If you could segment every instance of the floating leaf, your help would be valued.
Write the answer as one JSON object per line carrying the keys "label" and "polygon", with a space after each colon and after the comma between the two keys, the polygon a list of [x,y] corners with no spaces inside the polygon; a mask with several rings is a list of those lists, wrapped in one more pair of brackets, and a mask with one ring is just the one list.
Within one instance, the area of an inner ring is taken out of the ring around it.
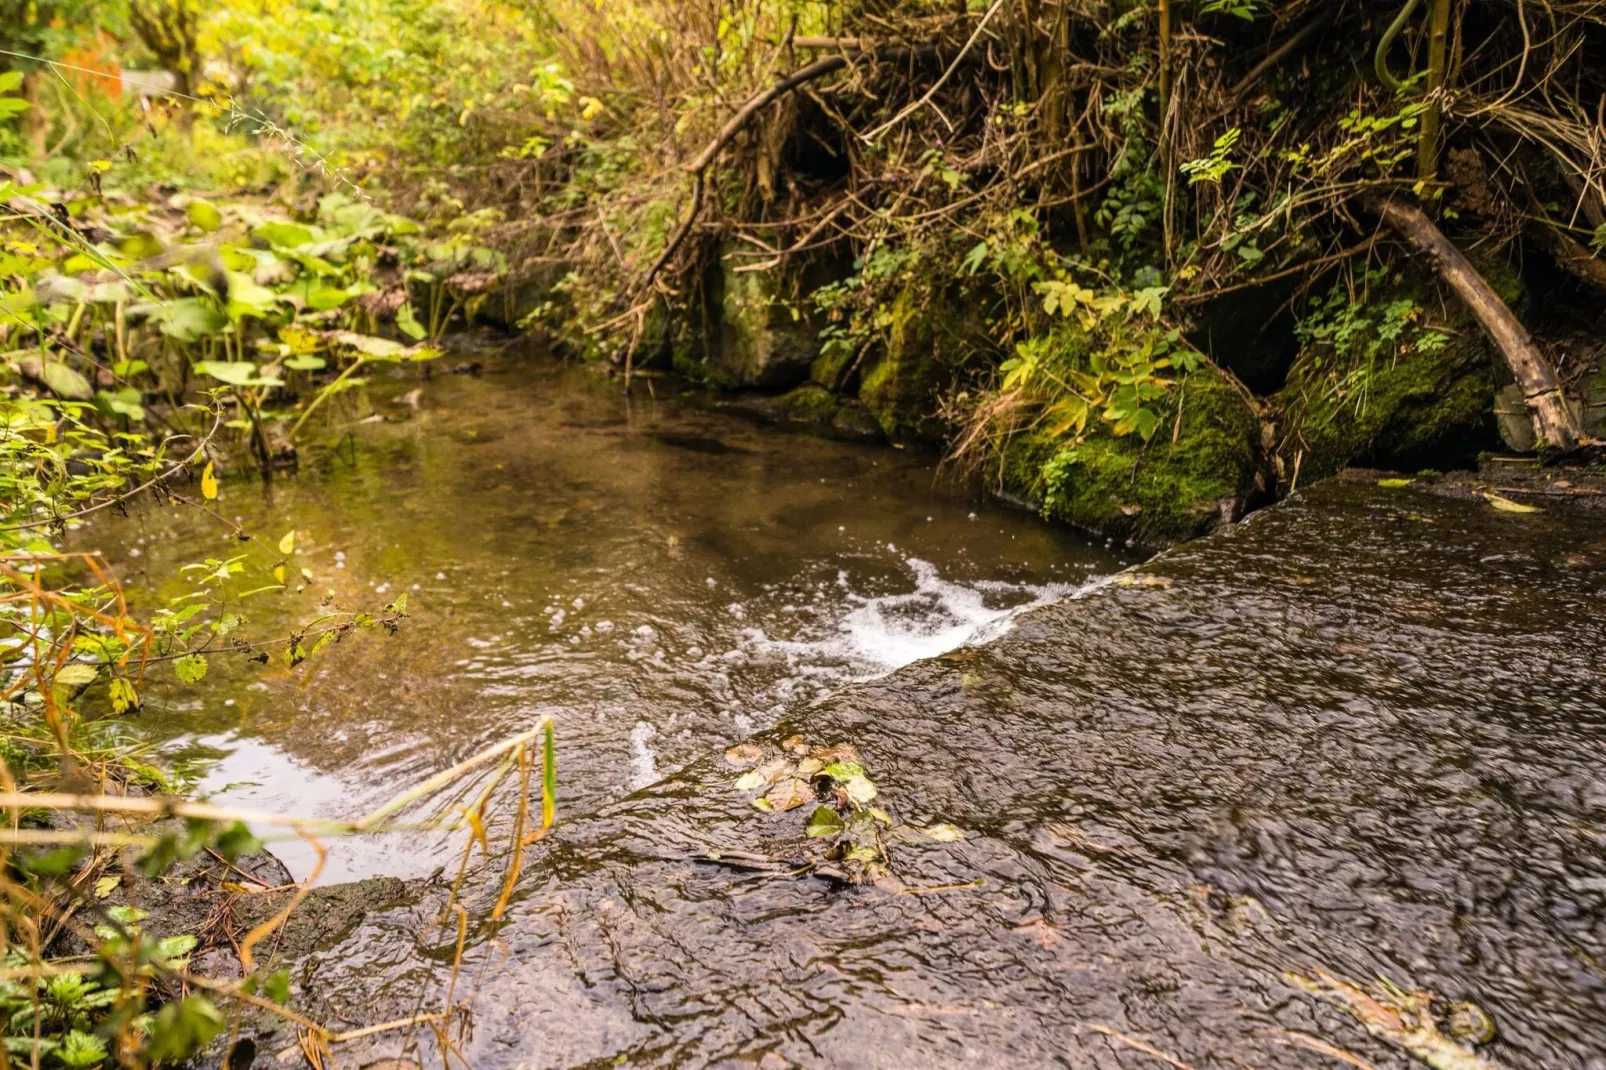
{"label": "floating leaf", "polygon": [[811,838],[823,838],[840,834],[846,826],[840,816],[831,807],[820,805],[811,815],[805,827],[805,834]]}
{"label": "floating leaf", "polygon": [[1377,485],[1383,488],[1397,489],[1409,486],[1415,481],[1408,478],[1385,478],[1378,480]]}
{"label": "floating leaf", "polygon": [[939,824],[931,826],[925,830],[927,835],[938,842],[955,842],[963,839],[963,834],[961,830],[950,824]]}
{"label": "floating leaf", "polygon": [[203,497],[207,500],[215,500],[218,496],[218,484],[215,474],[213,462],[208,462],[203,471],[201,478],[201,485]]}
{"label": "floating leaf", "polygon": [[814,793],[807,781],[792,776],[776,784],[764,798],[775,812],[784,812],[794,809],[814,800]]}
{"label": "floating leaf", "polygon": [[321,370],[327,366],[327,361],[321,357],[310,355],[297,355],[287,358],[284,362],[284,366],[292,370],[303,371],[312,371]]}
{"label": "floating leaf", "polygon": [[857,805],[863,806],[876,797],[878,792],[876,786],[866,777],[862,775],[849,777],[843,784],[843,788],[849,799]]}
{"label": "floating leaf", "polygon": [[208,667],[207,659],[199,653],[186,655],[177,659],[174,664],[175,672],[180,682],[187,684],[195,684],[205,677]]}
{"label": "floating leaf", "polygon": [[287,556],[294,552],[296,544],[296,534],[293,528],[281,538],[278,543],[278,550],[280,554]]}
{"label": "floating leaf", "polygon": [[748,791],[764,785],[767,781],[765,776],[760,770],[753,770],[744,774],[735,782],[734,787],[736,791]]}
{"label": "floating leaf", "polygon": [[821,775],[843,782],[855,777],[863,777],[864,769],[859,763],[850,761],[839,761],[827,766],[821,771]]}
{"label": "floating leaf", "polygon": [[1525,504],[1505,498],[1493,492],[1486,491],[1484,495],[1486,501],[1496,509],[1505,512],[1520,514],[1536,513],[1542,511],[1537,507]]}

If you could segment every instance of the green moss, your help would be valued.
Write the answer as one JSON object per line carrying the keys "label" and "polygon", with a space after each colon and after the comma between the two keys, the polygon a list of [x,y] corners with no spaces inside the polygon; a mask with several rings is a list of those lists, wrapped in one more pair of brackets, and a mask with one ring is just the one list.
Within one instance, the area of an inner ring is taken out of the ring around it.
{"label": "green moss", "polygon": [[[1413,470],[1426,465],[1441,467],[1470,462],[1480,447],[1493,444],[1493,397],[1497,386],[1490,352],[1479,327],[1456,305],[1451,304],[1449,323],[1432,327],[1448,339],[1441,347],[1408,345],[1397,355],[1368,358],[1306,348],[1296,362],[1284,387],[1273,400],[1282,417],[1282,462],[1290,476],[1297,459],[1301,483],[1331,475],[1350,464],[1362,463]],[[1428,307],[1439,307],[1419,282],[1419,302]]]}
{"label": "green moss", "polygon": [[788,298],[791,288],[780,269],[748,272],[736,272],[732,263],[720,260],[718,300],[720,323],[717,349],[708,362],[718,371],[721,384],[773,389],[791,386],[805,380],[818,353],[818,328],[802,302]]}
{"label": "green moss", "polygon": [[810,366],[810,381],[828,390],[839,390],[847,388],[848,384],[844,381],[852,361],[853,353],[847,349],[839,346],[821,354]]}
{"label": "green moss", "polygon": [[926,286],[912,285],[898,293],[889,307],[885,347],[863,373],[857,397],[875,417],[887,438],[894,442],[938,447],[945,431],[937,414],[941,391],[973,348],[972,333],[962,314],[963,303],[930,293]]}
{"label": "green moss", "polygon": [[[1101,534],[1130,539],[1141,545],[1155,546],[1195,537],[1240,514],[1257,487],[1259,424],[1241,398],[1212,370],[1193,374],[1177,387],[1183,403],[1180,427],[1173,412],[1146,445],[1138,436],[1114,437],[1101,428],[1076,443],[1060,446],[1038,471],[1044,516]],[[1040,441],[1028,447],[1006,472],[1006,478],[1020,479],[1028,456],[1041,456],[1047,444]],[[1029,483],[1016,493],[1031,499]]]}
{"label": "green moss", "polygon": [[797,388],[775,401],[776,409],[783,415],[791,419],[811,423],[830,424],[836,415],[841,403],[835,394],[816,384],[810,383]]}

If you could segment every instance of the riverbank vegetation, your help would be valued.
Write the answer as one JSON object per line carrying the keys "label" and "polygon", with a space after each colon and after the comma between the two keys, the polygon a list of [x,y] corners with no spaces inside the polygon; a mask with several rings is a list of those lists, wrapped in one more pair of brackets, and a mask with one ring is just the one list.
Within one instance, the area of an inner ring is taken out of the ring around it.
{"label": "riverbank vegetation", "polygon": [[[124,798],[180,789],[121,728],[153,671],[202,688],[211,658],[275,659],[290,669],[347,636],[399,627],[406,605],[319,605],[296,558],[296,533],[244,532],[216,511],[220,479],[269,478],[364,414],[361,386],[377,368],[430,369],[450,332],[477,325],[540,336],[561,356],[608,366],[623,382],[671,371],[717,390],[761,392],[784,417],[943,453],[954,470],[1055,520],[1149,546],[1191,537],[1351,464],[1447,468],[1499,448],[1588,462],[1606,415],[1600,312],[1606,305],[1606,5],[1589,0],[944,0],[499,3],[495,0],[0,0],[0,572],[11,846],[70,850],[8,855],[7,1052],[52,1067],[174,1059],[214,1036],[224,1021],[204,995],[186,996],[185,943],[140,936],[136,915],[96,905],[125,840],[142,848],[150,872],[208,849],[230,862],[255,841],[225,814],[153,834],[39,818],[110,790]],[[139,496],[212,513],[237,548],[186,567],[191,594],[134,611],[79,529]],[[287,637],[253,634],[252,599],[304,598],[306,625]],[[503,751],[479,802],[529,759],[523,746]],[[71,928],[98,957],[64,964],[51,941]],[[48,791],[58,802],[30,809],[22,791]]]}

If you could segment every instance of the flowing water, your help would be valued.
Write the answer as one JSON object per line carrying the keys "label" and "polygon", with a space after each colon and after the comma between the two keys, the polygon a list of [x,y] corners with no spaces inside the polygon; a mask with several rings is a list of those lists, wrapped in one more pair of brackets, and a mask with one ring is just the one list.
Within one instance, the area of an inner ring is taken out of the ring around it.
{"label": "flowing water", "polygon": [[[1557,506],[1523,516],[1408,489],[1320,485],[1234,529],[1160,557],[1117,583],[1089,583],[1122,563],[1063,536],[934,490],[929,468],[900,454],[768,433],[694,406],[624,404],[567,376],[519,369],[497,378],[432,383],[417,421],[362,429],[355,453],[278,490],[271,510],[233,488],[228,504],[253,522],[296,526],[318,587],[353,600],[417,583],[417,614],[397,637],[345,643],[323,667],[261,681],[243,674],[193,707],[175,691],[151,717],[180,749],[224,757],[209,781],[250,779],[228,796],[345,812],[548,711],[560,717],[561,825],[531,853],[505,920],[470,926],[462,972],[453,982],[454,933],[435,924],[444,893],[426,881],[300,971],[302,1006],[336,1023],[368,1024],[473,993],[473,1018],[451,1041],[469,1066],[1399,1067],[1423,1064],[1293,978],[1323,970],[1368,987],[1431,991],[1441,1025],[1459,1000],[1478,1005],[1498,1030],[1475,1066],[1606,1068],[1606,531],[1598,516]],[[956,825],[961,839],[888,835],[891,879],[866,887],[734,860],[806,857],[805,809],[758,812],[720,752],[749,731],[771,748],[787,735],[856,746],[898,826]],[[413,841],[395,853],[352,856],[347,872],[432,870],[446,848]],[[193,551],[194,529],[146,519],[144,562]],[[464,885],[475,917],[487,916],[502,870],[487,862]],[[416,1050],[417,1039],[388,1034],[342,1057],[353,1064]]]}
{"label": "flowing water", "polygon": [[[279,536],[294,529],[293,592],[252,596],[237,605],[256,637],[282,636],[319,615],[318,603],[373,612],[406,591],[410,616],[396,636],[357,633],[293,670],[216,654],[205,687],[152,689],[141,728],[163,742],[166,759],[197,771],[200,791],[231,805],[325,817],[357,817],[402,788],[552,714],[562,746],[562,810],[581,813],[773,724],[784,710],[1002,628],[1017,610],[1063,597],[1125,562],[1019,513],[979,504],[941,480],[928,457],[775,431],[656,386],[627,403],[617,384],[581,370],[503,359],[479,376],[440,376],[421,387],[416,413],[404,398],[414,382],[381,384],[378,408],[395,422],[359,424],[340,448],[264,494],[256,484],[225,485],[218,511],[258,535],[246,549],[191,511],[146,511],[110,530],[124,548],[113,564],[135,592],[149,575],[169,598],[193,585],[171,579],[186,563],[247,553],[236,591],[272,584]],[[456,843],[400,839],[334,842],[323,880],[425,875],[455,858]],[[307,875],[315,854],[292,843],[279,850],[298,878]]]}

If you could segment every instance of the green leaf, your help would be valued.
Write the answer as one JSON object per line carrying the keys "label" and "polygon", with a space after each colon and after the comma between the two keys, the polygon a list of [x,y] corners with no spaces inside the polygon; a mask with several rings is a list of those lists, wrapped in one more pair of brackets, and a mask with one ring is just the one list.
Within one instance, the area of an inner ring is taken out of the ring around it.
{"label": "green leaf", "polygon": [[90,400],[93,396],[93,388],[86,377],[66,364],[59,361],[48,361],[43,364],[39,376],[58,397],[71,400]]}
{"label": "green leaf", "polygon": [[227,860],[231,862],[244,855],[254,854],[262,850],[263,844],[243,822],[235,822],[217,836],[215,843],[216,850]]}
{"label": "green leaf", "polygon": [[0,73],[0,93],[9,93],[17,91],[21,87],[24,77],[23,71],[12,70]]}
{"label": "green leaf", "polygon": [[85,1070],[106,1060],[109,1054],[103,1042],[95,1035],[71,1029],[66,1035],[55,1055],[71,1070]]}
{"label": "green leaf", "polygon": [[401,305],[396,314],[396,327],[415,342],[425,339],[428,331],[417,319],[411,303],[407,302]]}
{"label": "green leaf", "polygon": [[811,815],[805,827],[805,834],[811,838],[823,838],[840,834],[846,826],[840,817],[831,807],[820,805]]}
{"label": "green leaf", "polygon": [[284,222],[269,222],[257,226],[252,232],[253,236],[277,249],[293,249],[312,242],[316,239],[314,233],[306,227],[296,224]]}
{"label": "green leaf", "polygon": [[229,326],[229,319],[212,304],[195,298],[189,298],[165,302],[156,306],[139,306],[140,310],[150,312],[163,333],[181,342],[194,342],[209,336],[219,334]]}
{"label": "green leaf", "polygon": [[1395,489],[1409,486],[1415,481],[1408,478],[1386,478],[1379,479],[1377,484],[1379,487]]}
{"label": "green leaf", "polygon": [[283,363],[286,368],[299,371],[312,371],[321,370],[327,366],[327,362],[324,358],[310,355],[298,355],[287,358]]}
{"label": "green leaf", "polygon": [[247,385],[257,378],[257,366],[249,362],[200,361],[195,363],[193,367],[196,372],[229,384],[237,386]]}
{"label": "green leaf", "polygon": [[315,311],[326,311],[340,307],[350,300],[350,295],[347,290],[331,287],[320,287],[309,291],[306,295],[306,302],[308,307]]}
{"label": "green leaf", "polygon": [[114,712],[120,714],[139,707],[140,701],[134,686],[127,679],[119,677],[112,679],[109,690],[109,696]]}
{"label": "green leaf", "polygon": [[93,683],[98,678],[98,670],[96,666],[80,663],[74,663],[63,666],[56,674],[54,682],[57,686],[70,687],[82,687]]}
{"label": "green leaf", "polygon": [[163,1062],[180,1062],[196,1052],[220,1033],[226,1027],[225,1019],[207,998],[200,996],[190,996],[176,1002],[167,1004],[158,1013],[151,1029],[149,1042],[142,1054],[148,1064]]}
{"label": "green leaf", "polygon": [[336,341],[353,349],[372,359],[383,360],[402,360],[408,355],[408,348],[398,343],[382,338],[343,330],[333,336]]}
{"label": "green leaf", "polygon": [[223,220],[220,211],[208,201],[197,198],[190,201],[185,210],[187,218],[199,229],[208,234],[217,231],[222,225]]}
{"label": "green leaf", "polygon": [[177,659],[174,664],[175,672],[180,682],[187,684],[195,684],[207,676],[208,664],[204,655],[196,653],[186,655]]}
{"label": "green leaf", "polygon": [[836,762],[826,766],[820,774],[841,782],[845,782],[854,777],[861,777],[865,774],[863,768],[858,762]]}

